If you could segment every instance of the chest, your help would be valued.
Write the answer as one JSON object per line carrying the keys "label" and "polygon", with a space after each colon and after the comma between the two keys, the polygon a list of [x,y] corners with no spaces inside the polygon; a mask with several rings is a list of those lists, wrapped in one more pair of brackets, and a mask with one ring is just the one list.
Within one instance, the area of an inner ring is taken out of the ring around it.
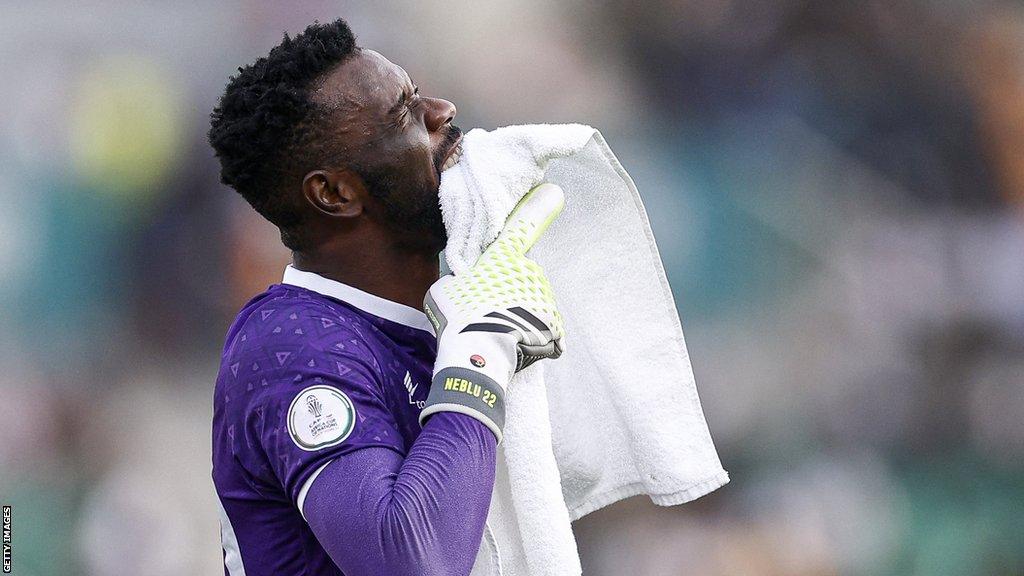
{"label": "chest", "polygon": [[421,427],[418,420],[429,392],[434,362],[436,355],[432,346],[412,347],[393,347],[384,362],[382,370],[385,397],[407,449],[421,432]]}

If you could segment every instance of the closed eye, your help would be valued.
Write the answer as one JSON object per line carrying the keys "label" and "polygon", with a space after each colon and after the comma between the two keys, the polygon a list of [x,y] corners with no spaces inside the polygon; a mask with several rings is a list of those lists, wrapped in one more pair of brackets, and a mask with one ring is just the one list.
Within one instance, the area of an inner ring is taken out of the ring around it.
{"label": "closed eye", "polygon": [[403,108],[407,108],[413,103],[413,99],[418,97],[418,86],[414,86],[412,93],[404,89],[398,98],[390,108],[387,113],[388,116],[394,116],[404,112]]}
{"label": "closed eye", "polygon": [[387,114],[392,117],[394,124],[398,127],[404,128],[410,111],[416,105],[421,101],[418,95],[419,89],[414,85],[412,92],[404,90],[398,100]]}

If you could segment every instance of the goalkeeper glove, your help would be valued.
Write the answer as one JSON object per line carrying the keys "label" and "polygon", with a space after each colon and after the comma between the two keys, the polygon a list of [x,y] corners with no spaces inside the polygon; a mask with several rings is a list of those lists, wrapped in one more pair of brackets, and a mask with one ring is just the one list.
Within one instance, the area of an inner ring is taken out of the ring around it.
{"label": "goalkeeper glove", "polygon": [[437,354],[430,392],[419,418],[421,426],[431,414],[444,411],[460,412],[481,420],[501,442],[505,411],[505,391],[514,373],[542,358],[557,358],[563,351],[563,321],[556,307],[550,285],[540,266],[525,255],[564,206],[564,194],[558,186],[545,182],[523,197],[509,216],[499,236],[482,254],[471,269],[460,275],[446,275],[431,286],[425,299],[425,311],[438,338]]}

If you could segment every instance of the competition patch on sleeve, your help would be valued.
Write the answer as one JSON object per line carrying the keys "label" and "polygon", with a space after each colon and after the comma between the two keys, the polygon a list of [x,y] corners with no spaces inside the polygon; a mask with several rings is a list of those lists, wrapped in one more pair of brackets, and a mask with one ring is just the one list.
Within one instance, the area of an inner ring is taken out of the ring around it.
{"label": "competition patch on sleeve", "polygon": [[355,407],[347,395],[334,387],[322,385],[315,385],[302,390],[291,403],[288,414],[288,427],[291,438],[301,450],[312,451],[336,445],[345,440],[353,430],[355,422]]}

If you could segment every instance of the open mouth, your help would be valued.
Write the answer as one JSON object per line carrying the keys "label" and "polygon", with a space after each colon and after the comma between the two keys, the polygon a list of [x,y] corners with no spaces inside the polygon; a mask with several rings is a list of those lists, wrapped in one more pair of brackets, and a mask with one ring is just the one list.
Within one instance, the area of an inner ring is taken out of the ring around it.
{"label": "open mouth", "polygon": [[451,148],[441,166],[440,172],[442,172],[454,166],[461,158],[463,150],[462,149],[462,136],[460,135],[457,141]]}

